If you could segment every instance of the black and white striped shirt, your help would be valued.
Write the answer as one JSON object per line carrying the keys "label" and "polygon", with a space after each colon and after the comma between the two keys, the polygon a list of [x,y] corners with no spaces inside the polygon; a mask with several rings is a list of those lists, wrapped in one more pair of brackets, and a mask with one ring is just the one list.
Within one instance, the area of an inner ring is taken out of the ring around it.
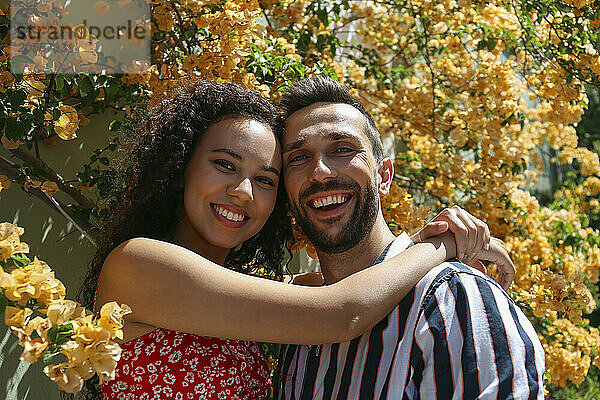
{"label": "black and white striped shirt", "polygon": [[[495,281],[459,262],[446,262],[429,272],[388,316],[363,335],[348,342],[322,345],[285,345],[282,349],[279,362],[279,382],[276,382],[275,398],[287,400],[326,399],[543,399],[544,352],[536,333],[528,319]],[[401,234],[375,262],[396,255],[412,244],[407,234]]]}

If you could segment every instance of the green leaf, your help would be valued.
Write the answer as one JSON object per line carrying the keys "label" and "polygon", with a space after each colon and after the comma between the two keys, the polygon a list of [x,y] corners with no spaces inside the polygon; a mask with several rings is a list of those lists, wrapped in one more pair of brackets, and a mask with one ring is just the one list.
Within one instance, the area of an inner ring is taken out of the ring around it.
{"label": "green leaf", "polygon": [[91,77],[85,76],[77,81],[78,86],[80,89],[81,90],[88,91],[93,90],[94,86],[90,78]]}
{"label": "green leaf", "polygon": [[49,346],[44,352],[42,358],[42,360],[44,364],[49,364],[52,358],[60,354],[60,350],[58,346]]}
{"label": "green leaf", "polygon": [[69,341],[71,337],[74,334],[72,322],[68,322],[61,325],[52,327],[48,331],[47,335],[50,342],[55,345],[59,346]]}
{"label": "green leaf", "polygon": [[27,93],[23,90],[14,90],[10,93],[9,97],[9,101],[13,109],[15,109],[19,108],[27,97]]}
{"label": "green leaf", "polygon": [[11,256],[11,259],[18,263],[21,268],[26,266],[30,264],[31,260],[26,254],[22,253],[18,253]]}
{"label": "green leaf", "polygon": [[122,123],[118,120],[113,120],[109,125],[109,131],[113,132],[118,130],[122,125]]}
{"label": "green leaf", "polygon": [[14,69],[13,65],[18,65],[20,70],[22,71],[24,69],[24,65],[27,64],[35,64],[35,62],[29,57],[25,55],[20,54],[10,58],[11,65],[11,69],[12,67],[14,71]]}
{"label": "green leaf", "polygon": [[21,122],[12,117],[6,118],[6,128],[5,133],[8,138],[12,140],[17,140],[22,139],[25,132],[25,125]]}
{"label": "green leaf", "polygon": [[65,84],[65,80],[60,76],[56,76],[55,81],[55,90],[60,91],[64,88]]}
{"label": "green leaf", "polygon": [[325,9],[321,9],[317,10],[316,14],[319,19],[323,24],[323,25],[327,27],[329,23],[327,10]]}

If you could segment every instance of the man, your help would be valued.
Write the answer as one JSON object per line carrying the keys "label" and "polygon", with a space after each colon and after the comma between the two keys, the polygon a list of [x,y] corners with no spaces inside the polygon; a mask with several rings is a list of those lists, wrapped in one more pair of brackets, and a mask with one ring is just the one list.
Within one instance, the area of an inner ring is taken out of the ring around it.
{"label": "man", "polygon": [[[427,274],[390,314],[367,333],[349,342],[310,346],[284,345],[280,359],[280,381],[276,386],[276,398],[283,399],[407,399],[459,398],[472,399],[543,398],[544,353],[532,325],[496,282],[459,262],[443,263]],[[285,183],[291,208],[304,231],[317,249],[325,284],[332,284],[368,265],[379,262],[402,251],[413,243],[405,233],[396,238],[389,230],[381,212],[379,196],[387,194],[393,177],[393,166],[390,159],[384,157],[380,138],[372,118],[349,92],[336,82],[324,77],[300,81],[285,93],[281,102],[286,118],[282,145]],[[493,239],[489,250],[462,256],[497,261],[506,254],[499,240]]]}

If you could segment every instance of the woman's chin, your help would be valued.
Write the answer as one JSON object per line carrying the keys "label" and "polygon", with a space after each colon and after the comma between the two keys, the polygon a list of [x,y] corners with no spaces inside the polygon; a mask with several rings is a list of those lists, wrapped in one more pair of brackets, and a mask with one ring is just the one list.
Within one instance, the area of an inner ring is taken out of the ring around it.
{"label": "woman's chin", "polygon": [[233,235],[229,232],[223,232],[220,234],[212,236],[209,241],[213,246],[227,249],[231,250],[240,245],[251,237],[246,235],[240,236]]}

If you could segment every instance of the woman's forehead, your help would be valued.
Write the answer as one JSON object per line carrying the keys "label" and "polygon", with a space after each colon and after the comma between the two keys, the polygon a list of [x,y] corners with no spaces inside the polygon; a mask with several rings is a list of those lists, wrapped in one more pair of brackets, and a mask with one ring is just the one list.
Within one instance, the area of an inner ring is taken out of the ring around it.
{"label": "woman's forehead", "polygon": [[203,145],[212,148],[216,147],[225,148],[232,150],[239,154],[244,161],[253,161],[268,162],[279,168],[281,163],[281,153],[279,144],[272,129],[268,124],[246,117],[239,117],[228,117],[209,126],[202,139]]}

